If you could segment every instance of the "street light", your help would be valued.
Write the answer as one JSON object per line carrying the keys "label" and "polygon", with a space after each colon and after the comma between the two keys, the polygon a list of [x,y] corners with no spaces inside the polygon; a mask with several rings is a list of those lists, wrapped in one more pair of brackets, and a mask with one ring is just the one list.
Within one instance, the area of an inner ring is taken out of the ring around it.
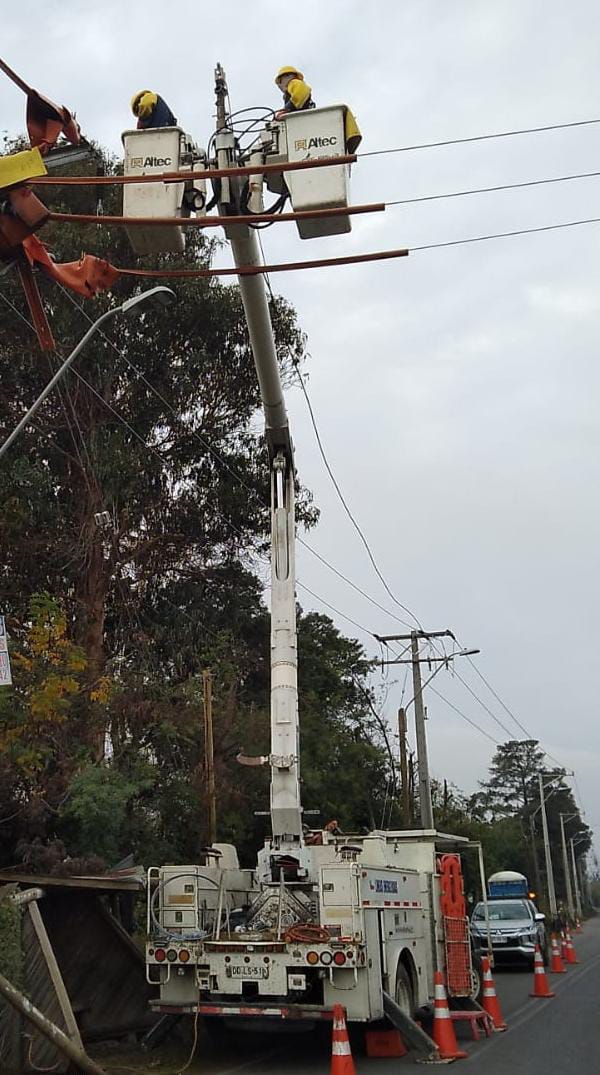
{"label": "street light", "polygon": [[58,382],[69,368],[90,339],[104,322],[118,314],[128,314],[147,300],[156,302],[163,307],[175,301],[176,295],[171,289],[164,286],[158,286],[138,294],[126,300],[119,306],[113,307],[103,313],[92,325],[71,353],[65,360],[9,436],[0,447],[0,458],[4,455],[21,431],[25,427]]}

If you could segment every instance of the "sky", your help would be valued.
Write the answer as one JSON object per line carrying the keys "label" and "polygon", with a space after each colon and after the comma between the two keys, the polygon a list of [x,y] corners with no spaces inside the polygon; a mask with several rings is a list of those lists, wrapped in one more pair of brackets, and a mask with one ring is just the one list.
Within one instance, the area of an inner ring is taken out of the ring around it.
{"label": "sky", "polygon": [[[473,660],[511,713],[490,692],[466,658],[457,658],[457,670],[477,697],[449,671],[441,671],[432,685],[465,715],[461,718],[440,696],[426,692],[431,773],[471,793],[485,776],[497,741],[523,737],[523,727],[562,765],[576,771],[575,795],[591,827],[600,827],[600,748],[597,693],[600,522],[599,483],[598,355],[600,224],[423,251],[398,260],[272,276],[272,286],[293,304],[308,340],[307,385],[328,460],[391,591],[428,630],[453,629],[462,646],[482,650]],[[322,3],[308,0],[292,10],[270,0],[217,6],[181,1],[136,3],[22,2],[3,11],[1,58],[42,93],[76,111],[83,133],[120,155],[122,130],[133,125],[128,102],[137,89],[159,91],[197,143],[206,144],[214,126],[213,69],[218,60],[226,71],[233,108],[280,105],[273,74],[284,63],[301,67],[319,105],[347,102],[361,125],[365,152],[598,117],[600,6],[592,0],[566,5],[555,0],[383,0]],[[386,213],[353,218],[352,234],[302,242],[293,224],[279,224],[262,235],[267,263],[417,246],[597,217],[599,178],[387,208]],[[360,158],[351,173],[354,204],[410,198],[598,170],[600,124],[528,135]],[[304,400],[297,389],[287,396],[300,480],[312,489],[322,517],[307,542],[381,606],[377,607],[299,547],[297,576],[321,598],[298,591],[302,606],[326,612],[373,655],[381,655],[372,634],[404,633],[410,619],[385,590],[337,497],[320,456]],[[413,696],[401,665],[373,677],[384,713],[394,725],[398,706]],[[24,96],[3,78],[1,129],[12,135],[24,129]]]}

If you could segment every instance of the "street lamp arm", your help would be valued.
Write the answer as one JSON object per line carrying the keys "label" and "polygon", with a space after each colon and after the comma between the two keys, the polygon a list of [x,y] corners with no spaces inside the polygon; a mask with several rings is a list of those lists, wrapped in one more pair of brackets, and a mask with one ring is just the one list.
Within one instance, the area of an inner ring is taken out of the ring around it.
{"label": "street lamp arm", "polygon": [[0,447],[0,458],[3,456],[49,395],[81,352],[89,340],[107,320],[117,314],[129,312],[143,302],[149,300],[158,300],[162,305],[175,300],[175,294],[170,288],[159,286],[145,292],[139,293],[118,306],[112,307],[99,316],[65,360],[5,441]]}
{"label": "street lamp arm", "polygon": [[0,458],[5,454],[22,430],[26,426],[78,355],[92,336],[105,321],[115,314],[121,311],[121,307],[114,307],[107,311],[93,323],[68,357],[59,368],[32,405],[21,419],[8,437],[0,447]]}

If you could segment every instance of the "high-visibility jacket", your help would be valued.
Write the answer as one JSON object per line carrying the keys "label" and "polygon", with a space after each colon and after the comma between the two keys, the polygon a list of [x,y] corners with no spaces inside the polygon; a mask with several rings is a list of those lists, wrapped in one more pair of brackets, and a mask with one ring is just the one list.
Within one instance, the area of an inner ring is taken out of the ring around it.
{"label": "high-visibility jacket", "polygon": [[304,110],[316,107],[311,96],[311,88],[303,79],[297,78],[292,78],[288,84],[284,96],[284,111],[289,112]]}
{"label": "high-visibility jacket", "polygon": [[156,100],[149,115],[145,117],[138,117],[137,129],[150,129],[171,126],[177,126],[177,120],[167,104],[161,96],[156,93]]}
{"label": "high-visibility jacket", "polygon": [[344,112],[345,140],[345,147],[348,154],[353,154],[362,140],[362,136],[356,120],[353,114],[349,108],[345,105]]}

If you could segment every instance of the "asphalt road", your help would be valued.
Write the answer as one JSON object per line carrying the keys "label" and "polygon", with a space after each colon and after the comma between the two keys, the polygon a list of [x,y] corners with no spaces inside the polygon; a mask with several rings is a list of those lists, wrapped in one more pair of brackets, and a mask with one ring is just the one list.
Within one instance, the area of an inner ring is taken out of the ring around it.
{"label": "asphalt road", "polygon": [[[469,1053],[468,1070],[486,1075],[590,1075],[600,1071],[600,918],[585,924],[585,933],[574,938],[580,965],[570,967],[567,974],[548,976],[556,997],[542,1000],[530,998],[533,976],[529,970],[516,967],[496,968],[495,984],[508,1031],[473,1043],[465,1026],[459,1033],[460,1045]],[[330,1068],[329,1030],[300,1034],[272,1034],[263,1038],[250,1033],[215,1044],[201,1034],[195,1059],[187,1069],[187,1075],[275,1075],[328,1075]],[[353,1052],[357,1075],[399,1075],[417,1065],[409,1056],[401,1059],[369,1059],[358,1046]],[[157,1075],[169,1075],[178,1071],[189,1055],[189,1047],[178,1046],[168,1055],[151,1054],[145,1061],[137,1055],[134,1071]],[[116,1075],[125,1070],[133,1071],[132,1056],[99,1058],[109,1073]]]}

